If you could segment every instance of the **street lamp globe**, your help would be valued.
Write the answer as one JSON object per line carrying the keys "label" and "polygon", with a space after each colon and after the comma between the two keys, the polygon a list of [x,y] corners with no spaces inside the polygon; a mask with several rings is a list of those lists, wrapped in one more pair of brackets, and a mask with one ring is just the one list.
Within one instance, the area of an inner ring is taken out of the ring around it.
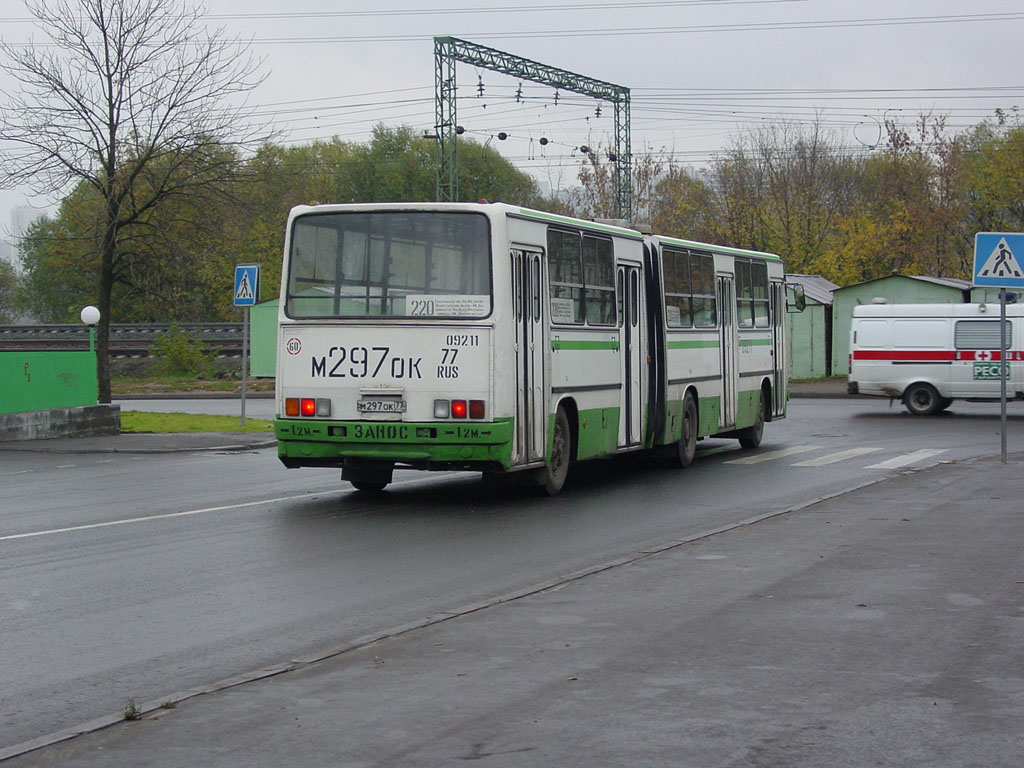
{"label": "street lamp globe", "polygon": [[100,318],[100,311],[94,306],[90,305],[83,308],[80,314],[81,321],[86,325],[93,326],[99,322]]}

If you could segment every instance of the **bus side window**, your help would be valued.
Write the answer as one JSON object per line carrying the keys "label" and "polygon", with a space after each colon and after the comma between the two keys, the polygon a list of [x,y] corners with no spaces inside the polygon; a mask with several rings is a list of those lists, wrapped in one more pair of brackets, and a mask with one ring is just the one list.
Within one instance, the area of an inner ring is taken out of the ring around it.
{"label": "bus side window", "polygon": [[533,278],[531,282],[531,292],[533,300],[533,314],[532,319],[539,320],[542,315],[541,286],[540,259],[534,256],[530,261]]}
{"label": "bus side window", "polygon": [[563,324],[583,324],[583,281],[580,237],[577,233],[554,229],[548,229],[549,302],[551,322]]}
{"label": "bus side window", "polygon": [[630,285],[630,323],[631,327],[636,328],[638,324],[639,312],[639,288],[638,271],[634,269],[630,271],[630,275],[629,279]]}
{"label": "bus side window", "polygon": [[750,266],[751,282],[751,293],[753,308],[754,325],[759,328],[765,328],[770,327],[770,305],[767,266],[764,262],[752,262]]}
{"label": "bus side window", "polygon": [[667,326],[671,328],[692,327],[693,321],[691,298],[689,258],[687,252],[664,249],[663,254],[663,265],[665,290],[666,320]]}
{"label": "bus side window", "polygon": [[618,270],[616,287],[618,327],[622,328],[625,322],[623,304],[625,296],[624,275],[624,270],[620,267]]}
{"label": "bus side window", "polygon": [[616,325],[615,280],[615,266],[612,240],[583,235],[584,292],[585,316],[588,325]]}

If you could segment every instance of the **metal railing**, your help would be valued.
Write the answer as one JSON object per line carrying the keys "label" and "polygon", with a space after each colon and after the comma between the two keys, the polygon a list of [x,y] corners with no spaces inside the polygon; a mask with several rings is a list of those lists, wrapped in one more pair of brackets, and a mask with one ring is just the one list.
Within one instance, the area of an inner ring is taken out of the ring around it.
{"label": "metal railing", "polygon": [[[36,351],[89,349],[89,327],[80,323],[64,324],[0,325],[0,351]],[[168,323],[131,323],[127,324],[112,324],[110,328],[110,356],[115,357],[148,357],[154,341],[172,326]],[[178,329],[201,340],[204,345],[216,351],[218,356],[231,357],[240,355],[242,346],[242,323],[204,322],[200,323],[175,323]]]}

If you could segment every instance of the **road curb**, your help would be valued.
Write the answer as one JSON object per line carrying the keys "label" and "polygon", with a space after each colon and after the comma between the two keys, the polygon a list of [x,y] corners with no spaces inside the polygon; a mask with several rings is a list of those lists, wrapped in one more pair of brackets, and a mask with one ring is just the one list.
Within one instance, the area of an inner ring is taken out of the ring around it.
{"label": "road curb", "polygon": [[276,438],[250,443],[234,443],[221,445],[203,446],[187,446],[158,448],[138,447],[105,447],[75,448],[7,446],[0,445],[0,452],[24,452],[71,455],[106,454],[127,454],[148,455],[175,454],[199,452],[242,452],[272,448],[277,444]]}

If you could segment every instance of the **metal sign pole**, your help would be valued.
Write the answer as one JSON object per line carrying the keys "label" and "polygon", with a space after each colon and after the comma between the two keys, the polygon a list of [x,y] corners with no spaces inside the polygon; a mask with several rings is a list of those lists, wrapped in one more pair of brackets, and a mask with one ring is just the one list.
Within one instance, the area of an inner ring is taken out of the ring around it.
{"label": "metal sign pole", "polygon": [[246,422],[246,400],[248,356],[249,334],[249,306],[243,306],[243,327],[242,354],[241,395],[241,426],[244,430]]}
{"label": "metal sign pole", "polygon": [[1008,338],[1006,325],[1007,288],[1024,288],[1024,233],[977,232],[975,237],[973,282],[975,286],[984,286],[999,288],[1000,304],[1000,342],[1001,462],[1007,464],[1007,416]]}
{"label": "metal sign pole", "polygon": [[241,380],[241,427],[245,429],[246,419],[246,398],[248,366],[249,324],[249,308],[257,303],[259,299],[259,264],[254,264],[235,265],[234,292],[234,305],[243,307],[242,371]]}
{"label": "metal sign pole", "polygon": [[1007,374],[1008,370],[1007,357],[1007,346],[1006,319],[1007,293],[1006,289],[1000,289],[1000,350],[1001,406],[1001,463],[1007,464]]}

